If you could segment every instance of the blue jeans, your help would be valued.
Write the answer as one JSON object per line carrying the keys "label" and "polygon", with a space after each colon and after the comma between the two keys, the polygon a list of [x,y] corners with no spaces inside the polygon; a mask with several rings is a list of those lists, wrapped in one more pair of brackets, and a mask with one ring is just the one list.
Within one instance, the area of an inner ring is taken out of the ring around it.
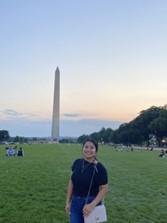
{"label": "blue jeans", "polygon": [[[84,223],[83,210],[84,204],[85,206],[86,199],[85,197],[73,196],[71,204],[70,217],[70,223]],[[90,196],[89,198],[88,196],[88,200],[87,203],[91,203],[92,199],[93,201],[95,197],[94,196]]]}

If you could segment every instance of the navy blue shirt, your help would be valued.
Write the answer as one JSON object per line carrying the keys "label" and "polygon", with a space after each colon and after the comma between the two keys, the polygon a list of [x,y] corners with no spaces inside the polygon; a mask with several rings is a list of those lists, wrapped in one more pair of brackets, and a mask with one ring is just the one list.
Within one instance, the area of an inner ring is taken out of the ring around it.
{"label": "navy blue shirt", "polygon": [[87,196],[90,184],[94,169],[95,167],[95,172],[93,180],[93,182],[90,193],[90,196],[95,196],[98,194],[99,190],[99,186],[107,184],[108,182],[107,172],[104,166],[99,162],[95,165],[94,163],[91,163],[83,159],[78,159],[76,160],[75,160],[72,166],[72,174],[71,178],[73,185],[73,194],[76,196],[86,197]]}

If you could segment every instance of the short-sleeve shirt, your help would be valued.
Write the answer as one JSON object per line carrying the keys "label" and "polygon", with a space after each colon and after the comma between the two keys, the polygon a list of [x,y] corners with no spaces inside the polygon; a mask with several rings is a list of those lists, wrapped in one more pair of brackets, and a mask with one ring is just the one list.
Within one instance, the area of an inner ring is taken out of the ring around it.
{"label": "short-sleeve shirt", "polygon": [[72,166],[72,174],[71,178],[73,185],[73,194],[76,196],[86,197],[88,193],[90,184],[92,177],[94,169],[95,169],[95,174],[94,174],[92,186],[90,192],[90,196],[95,196],[98,194],[99,190],[99,186],[104,185],[106,185],[108,182],[107,172],[105,167],[99,161],[97,164],[91,163],[83,159],[79,159],[75,160]]}

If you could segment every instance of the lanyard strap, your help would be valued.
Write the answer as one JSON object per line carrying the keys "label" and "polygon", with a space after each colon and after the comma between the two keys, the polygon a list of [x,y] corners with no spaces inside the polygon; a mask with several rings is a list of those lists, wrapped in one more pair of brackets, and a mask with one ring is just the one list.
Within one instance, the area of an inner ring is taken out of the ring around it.
{"label": "lanyard strap", "polygon": [[86,197],[85,204],[87,204],[90,193],[92,187],[94,175],[95,175],[95,164],[94,166],[93,173],[91,179],[88,192]]}

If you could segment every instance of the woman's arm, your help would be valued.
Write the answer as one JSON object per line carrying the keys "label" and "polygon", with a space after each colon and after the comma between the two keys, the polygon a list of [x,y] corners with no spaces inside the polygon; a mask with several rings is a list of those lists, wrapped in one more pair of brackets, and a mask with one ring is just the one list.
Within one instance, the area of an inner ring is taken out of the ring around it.
{"label": "woman's arm", "polygon": [[67,191],[66,202],[65,209],[66,213],[69,213],[70,211],[71,200],[73,191],[73,184],[70,178],[68,185]]}
{"label": "woman's arm", "polygon": [[108,184],[104,185],[101,185],[99,189],[99,192],[96,197],[91,203],[91,204],[94,208],[98,203],[102,201],[108,191]]}
{"label": "woman's arm", "polygon": [[97,195],[94,200],[90,203],[85,205],[83,209],[84,216],[88,216],[93,209],[98,203],[102,201],[108,191],[108,184],[104,185],[102,185],[100,186],[99,191]]}

